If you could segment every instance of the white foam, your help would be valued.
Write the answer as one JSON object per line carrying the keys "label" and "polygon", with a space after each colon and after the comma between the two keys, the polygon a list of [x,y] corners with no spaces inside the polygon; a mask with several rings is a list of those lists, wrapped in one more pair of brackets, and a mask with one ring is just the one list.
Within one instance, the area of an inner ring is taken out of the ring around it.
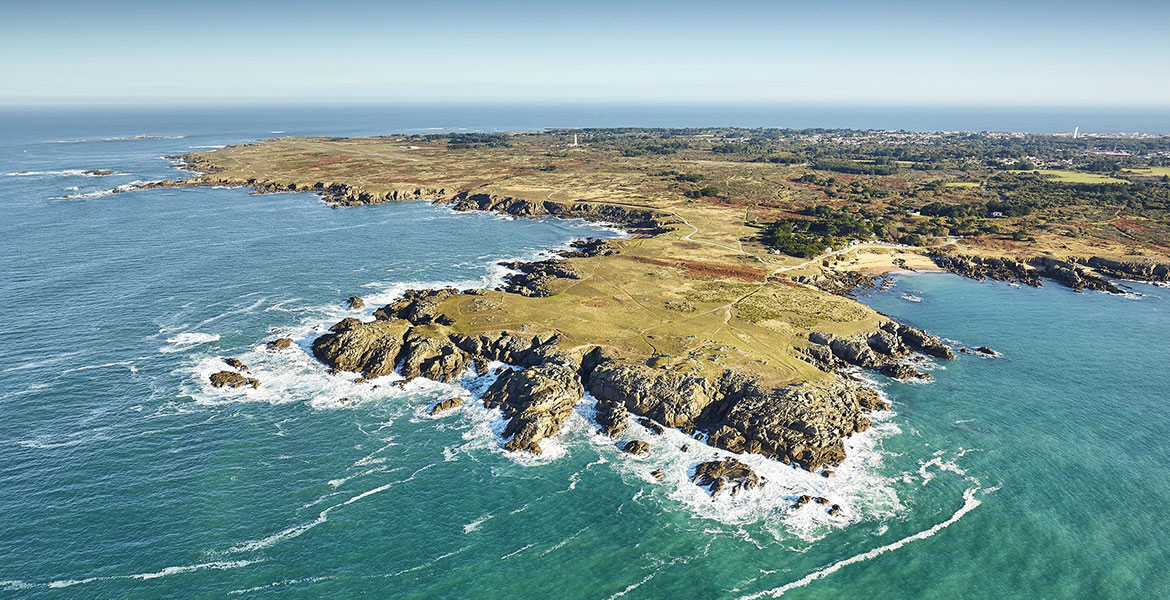
{"label": "white foam", "polygon": [[172,575],[193,572],[203,570],[223,570],[239,568],[260,562],[260,560],[234,560],[232,561],[216,561],[198,564],[166,567],[158,571],[125,575],[120,575],[93,577],[81,579],[63,579],[41,584],[36,584],[25,582],[0,582],[4,584],[13,583],[19,584],[23,587],[15,587],[7,589],[27,589],[41,587],[52,589],[59,589],[101,581],[129,579],[144,580],[158,579]]}
{"label": "white foam", "polygon": [[[709,446],[675,429],[665,429],[662,434],[654,435],[635,421],[616,440],[595,433],[592,404],[578,405],[582,420],[588,422],[588,441],[627,482],[640,488],[631,501],[656,503],[672,511],[681,505],[696,518],[713,521],[735,529],[735,535],[743,536],[742,525],[760,522],[775,539],[794,537],[809,542],[822,538],[831,531],[863,520],[891,518],[903,509],[894,487],[896,480],[879,474],[884,458],[881,448],[882,439],[900,432],[889,411],[871,415],[875,425],[869,430],[846,439],[846,461],[834,469],[834,477],[828,478],[756,454],[736,454]],[[715,497],[690,481],[694,466],[699,462],[732,457],[750,466],[766,483],[760,488],[740,491],[733,497],[726,492]],[[638,458],[622,453],[620,447],[633,438],[648,441],[652,447],[649,456]],[[797,497],[803,494],[826,497],[830,503],[823,505],[811,503],[799,509],[791,509]],[[841,505],[842,513],[831,517],[827,509],[833,504]],[[659,468],[664,474],[662,481],[649,474]],[[681,452],[682,445],[690,446],[688,452]]]}
{"label": "white foam", "polygon": [[473,521],[464,525],[463,528],[465,534],[469,534],[479,529],[483,523],[495,516],[489,513],[484,515]]}
{"label": "white foam", "polygon": [[44,171],[19,171],[6,173],[6,176],[13,177],[55,176],[70,176],[93,177],[118,176],[123,176],[130,175],[130,173],[113,172],[107,173],[94,173],[95,169],[62,169],[64,170]]}
{"label": "white foam", "polygon": [[114,136],[103,138],[103,141],[129,141],[140,140],[163,139],[182,139],[187,136],[181,135],[158,135],[138,134],[140,135],[128,136]]}
{"label": "white foam", "polygon": [[166,338],[165,341],[171,345],[160,348],[160,352],[169,353],[178,352],[194,346],[206,344],[218,341],[221,336],[217,334],[194,332],[185,332]]}
{"label": "white foam", "polygon": [[753,600],[764,596],[779,597],[793,589],[803,587],[817,580],[828,576],[846,566],[874,558],[892,550],[896,550],[913,541],[929,538],[953,524],[980,505],[981,501],[974,496],[979,490],[977,486],[964,491],[963,495],[964,503],[951,517],[927,529],[911,535],[894,542],[837,562],[827,567],[811,573],[803,578],[776,588],[741,597],[741,600]]}
{"label": "white foam", "polygon": [[527,545],[503,556],[502,556],[500,560],[506,560],[522,552],[531,548],[537,544],[531,543]]}
{"label": "white foam", "polygon": [[406,479],[390,482],[351,497],[344,501],[330,506],[319,512],[318,516],[313,520],[289,527],[279,532],[257,539],[239,543],[227,549],[224,553],[231,554],[255,551],[270,547],[282,541],[298,537],[313,528],[327,521],[330,512],[381,492],[391,487],[412,481],[418,474],[436,465],[430,464],[416,470]]}

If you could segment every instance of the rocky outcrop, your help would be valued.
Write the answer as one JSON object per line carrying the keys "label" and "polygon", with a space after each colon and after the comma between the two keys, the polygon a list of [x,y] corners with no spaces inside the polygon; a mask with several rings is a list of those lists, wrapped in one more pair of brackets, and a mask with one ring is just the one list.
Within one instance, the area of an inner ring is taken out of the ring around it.
{"label": "rocky outcrop", "polygon": [[293,342],[292,338],[278,338],[278,339],[270,341],[265,345],[268,350],[277,350],[286,349],[292,346]]}
{"label": "rocky outcrop", "polygon": [[615,437],[621,434],[628,427],[630,416],[623,402],[615,399],[597,400],[595,407],[595,417],[599,426],[598,433],[611,437]]}
{"label": "rocky outcrop", "polygon": [[937,337],[929,334],[922,330],[903,324],[892,321],[887,321],[880,326],[881,330],[895,335],[907,346],[922,353],[952,361],[956,357],[953,351]]}
{"label": "rocky outcrop", "polygon": [[1091,290],[1119,294],[1125,292],[1106,279],[1094,274],[1075,264],[1046,257],[1036,257],[1028,261],[1040,276],[1049,279],[1056,281],[1074,290]]}
{"label": "rocky outcrop", "polygon": [[[1108,280],[1091,272],[1075,262],[1046,257],[1034,257],[1026,260],[933,253],[928,255],[937,266],[955,274],[979,280],[992,279],[1040,287],[1042,279],[1052,280],[1075,290],[1092,290],[1118,294],[1125,292]],[[1100,266],[1099,271],[1108,275],[1125,269],[1120,262],[1101,259],[1088,259],[1085,263],[1094,268],[1093,262]],[[1136,272],[1153,274],[1158,271],[1138,268]]]}
{"label": "rocky outcrop", "polygon": [[1040,287],[1040,277],[1032,271],[1024,261],[1007,258],[987,258],[975,256],[957,255],[952,255],[940,253],[929,253],[929,257],[938,266],[943,269],[956,274],[981,281],[987,279],[1021,283],[1036,287]]}
{"label": "rocky outcrop", "polygon": [[649,443],[641,440],[632,440],[625,444],[622,449],[622,452],[636,456],[643,456],[650,453],[651,447]]}
{"label": "rocky outcrop", "polygon": [[408,321],[379,319],[366,324],[355,318],[347,318],[330,327],[330,332],[315,339],[312,344],[312,352],[315,357],[335,370],[359,372],[366,378],[383,376],[394,372],[404,343],[405,334],[411,328]]}
{"label": "rocky outcrop", "polygon": [[841,463],[845,459],[844,438],[872,426],[865,407],[878,405],[871,397],[877,392],[843,380],[821,385],[803,384],[770,390],[761,389],[755,381],[741,376],[731,376],[726,383],[725,412],[706,426],[710,433],[707,443],[737,453],[749,452],[762,455],[812,471]]}
{"label": "rocky outcrop", "polygon": [[499,265],[519,272],[506,276],[501,289],[506,292],[532,297],[547,297],[553,294],[550,284],[557,279],[579,279],[579,274],[566,259],[551,259],[534,262],[504,262]]}
{"label": "rocky outcrop", "polygon": [[429,328],[415,327],[409,330],[404,337],[398,357],[398,371],[407,380],[422,377],[436,381],[445,382],[453,380],[469,366],[470,358],[464,351],[457,347],[447,335]]}
{"label": "rocky outcrop", "polygon": [[482,193],[463,192],[440,200],[458,210],[473,210],[497,212],[519,217],[532,218],[548,216],[583,219],[591,221],[619,224],[634,232],[644,235],[656,235],[670,230],[670,226],[678,220],[674,216],[649,209],[630,207],[613,204],[577,202],[572,203],[549,200],[528,200]]}
{"label": "rocky outcrop", "polygon": [[539,443],[542,439],[556,435],[572,412],[574,405],[582,398],[584,391],[575,367],[559,362],[549,362],[525,369],[504,371],[483,395],[484,406],[488,408],[500,408],[508,422],[502,436],[509,440],[504,444],[507,450],[541,454]]}
{"label": "rocky outcrop", "polygon": [[703,411],[715,401],[718,395],[717,384],[701,376],[668,373],[623,361],[611,360],[602,363],[591,371],[588,381],[588,389],[598,400],[623,404],[632,413],[650,418],[668,427],[676,428],[688,433],[695,431]]}
{"label": "rocky outcrop", "polygon": [[570,243],[570,247],[574,249],[571,252],[563,253],[566,257],[585,258],[600,256],[607,256],[619,253],[621,249],[621,241],[607,238],[588,238],[583,240],[577,240]]}
{"label": "rocky outcrop", "polygon": [[378,309],[373,313],[375,318],[381,320],[392,320],[399,319],[408,321],[412,325],[426,324],[439,321],[442,317],[438,311],[440,304],[447,299],[463,292],[453,288],[442,289],[408,290],[397,300]]}
{"label": "rocky outcrop", "polygon": [[873,289],[879,286],[883,280],[883,276],[868,275],[856,271],[824,269],[814,274],[794,277],[794,281],[820,289],[829,293],[852,298],[863,291]]}
{"label": "rocky outcrop", "polygon": [[247,365],[238,359],[233,357],[222,357],[221,360],[226,364],[236,370],[241,371],[248,371],[249,369]]}
{"label": "rocky outcrop", "polygon": [[1100,257],[1074,259],[1078,263],[1090,267],[1098,273],[1112,278],[1149,282],[1170,282],[1170,264],[1161,264],[1146,260],[1123,261],[1107,259]]}
{"label": "rocky outcrop", "polygon": [[465,399],[461,397],[454,397],[436,403],[428,412],[429,415],[435,415],[442,412],[447,411],[462,405],[465,401]]}
{"label": "rocky outcrop", "polygon": [[365,304],[364,300],[360,297],[356,296],[349,296],[344,303],[346,308],[352,310],[359,310],[364,308]]}
{"label": "rocky outcrop", "polygon": [[763,484],[761,478],[747,465],[734,459],[727,459],[705,462],[696,466],[691,482],[703,487],[707,487],[712,497],[717,496],[726,489],[732,497],[742,490],[751,490],[759,487]]}
{"label": "rocky outcrop", "polygon": [[930,375],[919,371],[906,358],[915,351],[948,360],[955,359],[954,352],[938,338],[916,328],[889,320],[872,332],[846,337],[816,332],[809,335],[810,346],[802,350],[803,356],[811,363],[828,372],[837,371],[849,366],[853,366],[877,371],[895,379],[931,379]]}
{"label": "rocky outcrop", "polygon": [[254,378],[248,378],[237,372],[231,371],[220,371],[209,376],[210,383],[213,387],[220,388],[226,387],[231,388],[238,388],[248,386],[254,388],[259,388],[260,382]]}

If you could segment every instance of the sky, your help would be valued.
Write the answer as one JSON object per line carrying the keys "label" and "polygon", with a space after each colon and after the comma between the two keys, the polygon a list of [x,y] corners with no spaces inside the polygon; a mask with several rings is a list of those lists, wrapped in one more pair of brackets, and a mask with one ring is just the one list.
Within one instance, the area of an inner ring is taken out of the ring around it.
{"label": "sky", "polygon": [[47,0],[0,7],[0,104],[399,103],[575,102],[1037,106],[1170,106],[1170,1],[968,2],[710,1],[702,2],[577,1],[513,2],[438,0],[395,2],[212,0],[190,3],[148,1],[76,2]]}

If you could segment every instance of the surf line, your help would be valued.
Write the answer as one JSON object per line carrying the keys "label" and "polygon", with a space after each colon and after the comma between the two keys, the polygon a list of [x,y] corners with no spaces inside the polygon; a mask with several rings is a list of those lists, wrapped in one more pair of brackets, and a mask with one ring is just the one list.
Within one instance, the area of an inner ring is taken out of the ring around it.
{"label": "surf line", "polygon": [[[801,579],[770,590],[766,590],[750,595],[740,597],[740,600],[752,600],[766,596],[779,597],[788,591],[805,586],[815,581],[823,578],[846,566],[868,560],[890,551],[898,549],[913,541],[929,538],[958,521],[966,514],[980,505],[982,501],[974,497],[981,488],[976,487],[967,489],[963,494],[964,503],[951,517],[929,528],[891,543],[842,560],[822,569],[812,572]],[[986,494],[996,490],[999,486],[986,490]]]}

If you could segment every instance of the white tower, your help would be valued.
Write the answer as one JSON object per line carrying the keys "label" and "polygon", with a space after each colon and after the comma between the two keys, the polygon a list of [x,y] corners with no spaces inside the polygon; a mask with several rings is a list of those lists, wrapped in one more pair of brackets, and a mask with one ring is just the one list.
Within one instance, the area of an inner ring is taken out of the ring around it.
{"label": "white tower", "polygon": [[577,134],[574,134],[573,144],[572,142],[571,146],[573,147],[577,147],[578,145],[578,138]]}
{"label": "white tower", "polygon": [[1079,132],[1079,125],[1074,128],[1073,136],[1072,136],[1074,140],[1077,139]]}

